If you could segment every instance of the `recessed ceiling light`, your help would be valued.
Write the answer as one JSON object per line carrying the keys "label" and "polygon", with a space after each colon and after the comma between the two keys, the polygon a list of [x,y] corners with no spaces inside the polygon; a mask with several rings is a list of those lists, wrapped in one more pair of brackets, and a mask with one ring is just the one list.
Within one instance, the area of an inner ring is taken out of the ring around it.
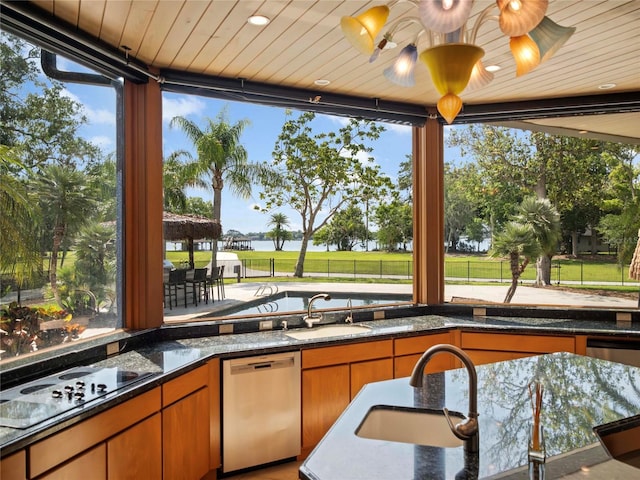
{"label": "recessed ceiling light", "polygon": [[485,70],[489,72],[495,72],[500,70],[502,68],[498,65],[489,65],[485,67]]}
{"label": "recessed ceiling light", "polygon": [[326,86],[330,84],[330,80],[324,79],[318,79],[314,81],[314,84],[318,86]]}
{"label": "recessed ceiling light", "polygon": [[577,133],[584,134],[588,133],[588,131],[586,130],[581,130]]}
{"label": "recessed ceiling light", "polygon": [[248,18],[248,23],[252,25],[258,26],[262,26],[267,25],[270,21],[271,20],[267,17],[262,15],[253,15]]}
{"label": "recessed ceiling light", "polygon": [[616,84],[614,83],[608,83],[600,85],[597,87],[600,89],[606,90],[604,89],[610,89],[616,87]]}

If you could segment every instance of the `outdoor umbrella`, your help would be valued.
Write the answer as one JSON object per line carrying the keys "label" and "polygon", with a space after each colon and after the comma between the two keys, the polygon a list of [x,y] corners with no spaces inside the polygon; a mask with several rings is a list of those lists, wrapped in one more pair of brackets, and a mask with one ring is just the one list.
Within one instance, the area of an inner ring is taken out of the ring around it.
{"label": "outdoor umbrella", "polygon": [[220,238],[222,232],[222,228],[220,223],[207,218],[194,215],[181,215],[167,212],[163,212],[163,232],[165,241],[187,241],[189,253],[189,262],[190,268],[194,268],[194,240],[200,240],[209,239],[215,241]]}
{"label": "outdoor umbrella", "polygon": [[[631,262],[629,270],[629,276],[631,279],[640,280],[640,229],[638,232],[638,239],[637,243]],[[640,308],[640,293],[639,295],[638,304],[638,308]]]}

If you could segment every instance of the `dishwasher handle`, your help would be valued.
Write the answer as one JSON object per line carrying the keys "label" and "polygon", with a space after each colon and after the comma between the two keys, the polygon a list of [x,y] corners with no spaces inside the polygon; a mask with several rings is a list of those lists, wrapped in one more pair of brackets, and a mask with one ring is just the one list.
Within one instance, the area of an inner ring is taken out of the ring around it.
{"label": "dishwasher handle", "polygon": [[295,366],[295,358],[292,356],[283,358],[271,360],[261,360],[257,361],[254,359],[230,364],[230,374],[235,375],[254,372],[263,370],[264,371],[273,370],[281,368],[290,368]]}

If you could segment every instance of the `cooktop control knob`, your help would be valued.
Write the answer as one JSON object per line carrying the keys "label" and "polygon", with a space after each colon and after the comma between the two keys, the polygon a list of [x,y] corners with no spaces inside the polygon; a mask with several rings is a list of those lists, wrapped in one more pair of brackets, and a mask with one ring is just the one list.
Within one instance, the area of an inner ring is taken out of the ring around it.
{"label": "cooktop control knob", "polygon": [[64,393],[60,390],[53,390],[52,393],[52,397],[55,398],[62,398],[63,394]]}
{"label": "cooktop control knob", "polygon": [[98,384],[97,385],[98,393],[105,393],[107,388],[107,385],[102,383]]}

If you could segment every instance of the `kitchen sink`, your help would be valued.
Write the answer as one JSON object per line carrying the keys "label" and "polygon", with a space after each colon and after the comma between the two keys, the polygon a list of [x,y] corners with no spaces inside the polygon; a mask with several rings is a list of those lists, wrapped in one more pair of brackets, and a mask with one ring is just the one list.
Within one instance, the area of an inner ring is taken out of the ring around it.
{"label": "kitchen sink", "polygon": [[332,325],[321,327],[305,329],[301,329],[286,332],[286,335],[292,338],[300,340],[311,339],[315,339],[340,336],[359,334],[366,333],[371,331],[371,327],[363,325],[358,325],[345,324],[341,325]]}
{"label": "kitchen sink", "polygon": [[640,415],[594,428],[595,433],[598,435],[601,443],[610,456],[619,461],[626,463],[640,469]]}
{"label": "kitchen sink", "polygon": [[[421,409],[406,407],[376,405],[371,407],[355,432],[357,436],[364,438],[446,448],[453,448],[462,446],[464,442],[457,438],[452,432],[442,410]],[[449,411],[450,417],[455,426],[465,418],[461,413]]]}

